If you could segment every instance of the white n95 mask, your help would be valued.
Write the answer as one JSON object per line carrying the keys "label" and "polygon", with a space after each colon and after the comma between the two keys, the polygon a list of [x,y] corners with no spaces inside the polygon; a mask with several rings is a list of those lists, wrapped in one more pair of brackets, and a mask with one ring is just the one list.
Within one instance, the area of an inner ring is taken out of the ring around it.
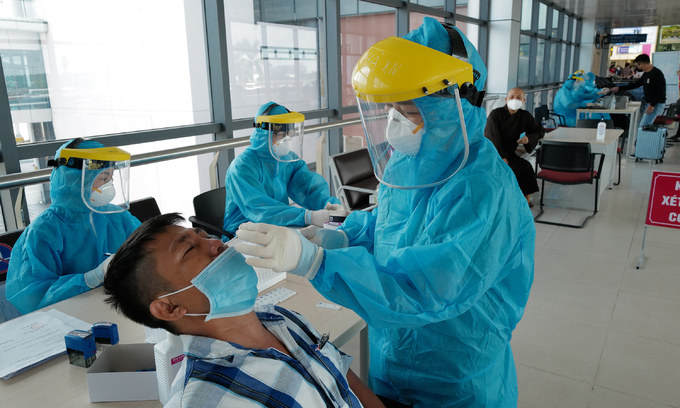
{"label": "white n95 mask", "polygon": [[395,109],[391,108],[388,113],[388,122],[386,130],[386,137],[388,142],[396,151],[409,156],[415,156],[418,154],[422,138],[424,122],[419,125],[416,125],[405,117]]}
{"label": "white n95 mask", "polygon": [[523,101],[517,99],[513,99],[507,102],[507,104],[508,108],[514,111],[521,109],[523,105]]}
{"label": "white n95 mask", "polygon": [[115,198],[116,192],[115,188],[111,180],[97,188],[92,188],[90,198],[90,205],[94,207],[100,207],[104,206],[108,204]]}
{"label": "white n95 mask", "polygon": [[232,246],[225,250],[207,266],[195,277],[190,281],[191,285],[177,291],[157,297],[160,299],[179,293],[194,286],[208,298],[210,305],[209,313],[188,313],[184,316],[206,316],[205,322],[218,318],[240,316],[252,311],[258,294],[257,286],[258,278],[253,268],[245,262],[245,257],[236,251]]}
{"label": "white n95 mask", "polygon": [[286,155],[290,152],[290,137],[285,136],[287,137],[282,138],[279,142],[275,143],[272,145],[272,149],[274,153],[277,157],[282,157]]}

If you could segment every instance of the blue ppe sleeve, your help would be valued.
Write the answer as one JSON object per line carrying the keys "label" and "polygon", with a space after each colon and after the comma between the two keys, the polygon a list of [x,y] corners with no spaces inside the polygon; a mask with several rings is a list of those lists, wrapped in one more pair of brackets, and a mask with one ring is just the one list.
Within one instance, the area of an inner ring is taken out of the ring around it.
{"label": "blue ppe sleeve", "polygon": [[[226,188],[231,199],[241,212],[245,218],[238,223],[249,221],[256,223],[268,223],[281,226],[305,226],[305,209],[289,205],[287,201],[283,202],[270,196],[265,185],[276,181],[261,182],[257,166],[253,164],[252,166],[239,166],[238,171],[227,171]],[[226,230],[232,232],[237,229],[239,225],[225,225]]]}
{"label": "blue ppe sleeve", "polygon": [[338,231],[343,231],[348,239],[348,246],[361,246],[372,252],[374,240],[374,233],[377,216],[377,211],[372,212],[364,211],[353,211],[346,219],[338,229]]}
{"label": "blue ppe sleeve", "polygon": [[295,269],[288,272],[311,280],[315,275],[320,266],[323,259],[323,252],[317,245],[304,238],[300,232],[295,231],[301,244],[302,249],[299,261]]}
{"label": "blue ppe sleeve", "polygon": [[[446,206],[439,211],[436,221],[426,226],[420,237],[412,245],[390,249],[382,265],[366,247],[351,247],[335,250],[324,250],[324,261],[312,281],[313,286],[328,299],[351,309],[363,318],[369,326],[378,328],[415,327],[451,319],[464,313],[490,290],[498,290],[506,302],[521,316],[531,283],[534,275],[526,273],[529,267],[532,271],[535,235],[533,224],[525,221],[524,217],[508,218],[504,207],[500,211],[489,208],[482,210],[472,207],[470,201],[452,196]],[[503,282],[508,276],[510,281],[518,279],[513,286]]]}
{"label": "blue ppe sleeve", "polygon": [[301,160],[293,163],[295,166],[288,187],[288,195],[294,202],[302,207],[312,210],[322,210],[327,203],[336,204],[340,204],[340,200],[330,195],[329,185],[322,176],[309,170],[305,162]]}

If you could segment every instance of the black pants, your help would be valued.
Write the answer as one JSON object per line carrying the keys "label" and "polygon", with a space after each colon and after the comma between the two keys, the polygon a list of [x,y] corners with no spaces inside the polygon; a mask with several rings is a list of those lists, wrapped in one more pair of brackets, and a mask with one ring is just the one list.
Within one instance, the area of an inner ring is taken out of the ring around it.
{"label": "black pants", "polygon": [[536,180],[535,171],[531,164],[527,161],[513,153],[513,154],[508,155],[508,164],[515,175],[518,183],[523,195],[528,195],[540,191]]}

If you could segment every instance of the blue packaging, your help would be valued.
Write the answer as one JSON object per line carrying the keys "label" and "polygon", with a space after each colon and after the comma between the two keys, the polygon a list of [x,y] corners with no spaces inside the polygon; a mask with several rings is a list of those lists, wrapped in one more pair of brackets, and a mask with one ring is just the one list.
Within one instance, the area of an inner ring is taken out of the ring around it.
{"label": "blue packaging", "polygon": [[92,331],[96,345],[96,349],[100,350],[111,345],[116,345],[119,341],[119,337],[117,325],[115,323],[105,322],[99,322],[92,325]]}
{"label": "blue packaging", "polygon": [[65,342],[70,364],[86,368],[90,367],[96,359],[96,347],[94,337],[92,334],[86,331],[78,330],[74,330],[65,335]]}

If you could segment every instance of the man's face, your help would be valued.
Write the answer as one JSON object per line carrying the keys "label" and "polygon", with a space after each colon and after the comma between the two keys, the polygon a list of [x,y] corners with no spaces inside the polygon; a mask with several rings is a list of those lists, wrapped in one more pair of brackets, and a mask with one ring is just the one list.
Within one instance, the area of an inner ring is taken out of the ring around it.
{"label": "man's face", "polygon": [[94,181],[93,180],[92,189],[97,189],[109,181],[113,179],[113,168],[107,168],[98,174]]}
{"label": "man's face", "polygon": [[524,103],[525,99],[525,95],[523,91],[514,89],[509,91],[506,98],[506,102],[517,99]]}
{"label": "man's face", "polygon": [[410,121],[416,125],[420,125],[423,121],[421,114],[417,107],[413,101],[409,100],[410,101],[398,102],[386,105],[388,109],[393,108],[400,113]]}
{"label": "man's face", "polygon": [[648,64],[644,62],[636,62],[635,64],[638,69],[643,71],[647,71],[646,70]]}
{"label": "man's face", "polygon": [[[170,291],[157,294],[159,296],[179,290],[191,285],[191,280],[195,277],[219,255],[226,250],[227,246],[218,239],[213,239],[203,230],[196,228],[187,228],[179,226],[168,226],[165,232],[157,235],[155,239],[148,244],[148,248],[154,255],[157,273],[170,283]],[[168,297],[172,302],[183,306],[192,313],[208,313],[210,308],[208,299],[194,286],[187,290]]]}

